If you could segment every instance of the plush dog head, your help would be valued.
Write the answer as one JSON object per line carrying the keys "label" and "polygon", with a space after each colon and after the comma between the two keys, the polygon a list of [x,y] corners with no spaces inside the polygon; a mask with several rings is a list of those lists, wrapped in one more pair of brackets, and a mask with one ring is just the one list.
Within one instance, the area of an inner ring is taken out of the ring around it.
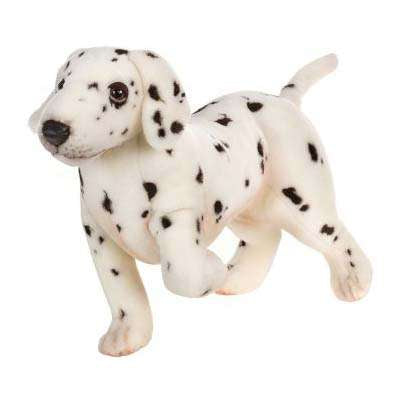
{"label": "plush dog head", "polygon": [[77,165],[79,161],[89,159],[132,139],[142,131],[151,147],[161,150],[173,148],[176,142],[184,133],[184,127],[190,117],[190,113],[185,94],[180,83],[169,65],[160,56],[148,51],[130,51],[112,48],[93,48],[75,51],[59,70],[54,90],[39,109],[30,117],[29,124],[32,130],[38,134],[44,147],[59,159],[69,164]]}

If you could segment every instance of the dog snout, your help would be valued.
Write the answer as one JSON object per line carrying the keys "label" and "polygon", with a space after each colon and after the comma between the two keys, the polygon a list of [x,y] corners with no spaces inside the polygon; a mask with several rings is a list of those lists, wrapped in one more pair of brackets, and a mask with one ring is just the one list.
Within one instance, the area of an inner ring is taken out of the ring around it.
{"label": "dog snout", "polygon": [[70,127],[67,125],[61,122],[53,120],[48,120],[43,123],[42,129],[42,133],[47,142],[55,146],[59,146],[66,142],[70,134]]}

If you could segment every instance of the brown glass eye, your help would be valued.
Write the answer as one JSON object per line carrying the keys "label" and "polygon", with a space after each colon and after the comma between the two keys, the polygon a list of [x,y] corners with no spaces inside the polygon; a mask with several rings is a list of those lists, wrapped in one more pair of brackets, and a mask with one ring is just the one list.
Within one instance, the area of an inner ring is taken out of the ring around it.
{"label": "brown glass eye", "polygon": [[117,108],[122,105],[126,103],[128,97],[129,91],[128,87],[123,83],[121,82],[114,82],[108,86],[109,90],[109,96],[111,103],[115,105]]}

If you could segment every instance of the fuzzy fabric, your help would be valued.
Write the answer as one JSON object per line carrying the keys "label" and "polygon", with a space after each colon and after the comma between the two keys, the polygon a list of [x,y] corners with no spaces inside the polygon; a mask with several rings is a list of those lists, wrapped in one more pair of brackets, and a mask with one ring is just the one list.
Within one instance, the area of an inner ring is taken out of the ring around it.
{"label": "fuzzy fabric", "polygon": [[[190,297],[200,297],[215,291],[221,294],[237,294],[251,291],[261,284],[274,258],[283,229],[324,255],[330,266],[333,290],[340,299],[351,301],[361,298],[368,290],[371,278],[370,263],[337,215],[329,163],[317,132],[300,110],[300,99],[311,85],[335,69],[338,59],[333,55],[325,56],[301,69],[282,90],[279,97],[258,92],[241,92],[227,95],[214,100],[191,115],[182,84],[164,59],[152,52],[107,48],[76,50],[59,70],[55,90],[30,120],[30,126],[39,136],[45,148],[62,161],[79,167],[83,224],[96,267],[112,311],[113,319],[109,330],[100,343],[100,351],[111,356],[129,354],[146,344],[151,337],[152,319],[147,297],[134,263],[136,258],[148,263],[160,263],[166,288],[177,294]],[[240,238],[236,252],[227,266],[208,247],[226,225]]]}

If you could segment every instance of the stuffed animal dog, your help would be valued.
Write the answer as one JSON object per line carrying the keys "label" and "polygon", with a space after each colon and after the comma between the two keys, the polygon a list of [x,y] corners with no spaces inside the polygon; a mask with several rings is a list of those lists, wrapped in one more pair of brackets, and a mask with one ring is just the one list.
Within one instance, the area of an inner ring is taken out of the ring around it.
{"label": "stuffed animal dog", "polygon": [[[337,215],[328,160],[316,131],[300,110],[301,98],[310,86],[336,68],[336,55],[325,56],[301,69],[282,90],[279,97],[257,92],[238,92],[214,100],[191,115],[182,84],[166,62],[153,52],[106,48],[92,48],[74,52],[59,70],[55,89],[41,107],[30,117],[30,127],[37,133],[44,147],[63,162],[79,166],[83,224],[95,264],[112,311],[112,324],[99,343],[100,352],[114,356],[130,354],[151,340],[152,318],[146,294],[135,265],[136,258],[147,263],[161,263],[163,279],[167,288],[177,294],[190,297],[204,296],[214,291],[221,294],[239,294],[253,290],[261,284],[273,260],[283,228],[324,255],[330,267],[334,293],[342,300],[354,301],[366,294],[371,280],[370,263]],[[240,238],[235,255],[227,266],[207,248],[226,225]]]}

